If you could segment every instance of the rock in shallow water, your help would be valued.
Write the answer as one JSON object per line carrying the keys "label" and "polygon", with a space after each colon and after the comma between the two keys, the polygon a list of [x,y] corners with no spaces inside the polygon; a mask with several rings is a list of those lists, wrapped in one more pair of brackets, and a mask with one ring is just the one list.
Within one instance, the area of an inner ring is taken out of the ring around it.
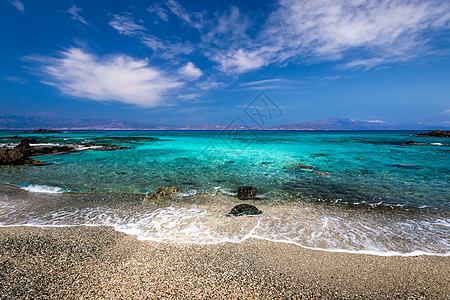
{"label": "rock in shallow water", "polygon": [[0,149],[0,165],[42,165],[45,163],[29,158],[31,147],[26,139],[21,141],[21,143],[13,149],[3,148]]}
{"label": "rock in shallow water", "polygon": [[234,216],[249,215],[257,215],[262,214],[262,211],[261,211],[257,208],[254,206],[247,204],[241,204],[232,208],[232,209],[229,214],[230,215]]}
{"label": "rock in shallow water", "polygon": [[246,200],[255,199],[256,197],[257,192],[256,188],[249,186],[238,187],[238,195],[237,195],[240,200]]}

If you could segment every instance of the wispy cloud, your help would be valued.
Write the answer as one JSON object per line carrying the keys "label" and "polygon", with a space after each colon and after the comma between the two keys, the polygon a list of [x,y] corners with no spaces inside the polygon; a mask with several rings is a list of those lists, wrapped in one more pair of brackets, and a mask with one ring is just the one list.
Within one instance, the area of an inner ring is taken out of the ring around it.
{"label": "wispy cloud", "polygon": [[7,76],[2,78],[5,79],[3,80],[13,83],[24,84],[28,83],[28,80],[25,78],[17,76]]}
{"label": "wispy cloud", "polygon": [[11,0],[11,4],[18,10],[23,13],[25,13],[25,9],[24,5],[21,1],[17,0],[13,0],[12,2]]}
{"label": "wispy cloud", "polygon": [[282,79],[278,78],[272,78],[274,79],[270,79],[255,81],[243,83],[240,84],[240,86],[256,86],[263,85],[271,83],[277,83],[283,81]]}
{"label": "wispy cloud", "polygon": [[167,10],[163,8],[161,4],[156,3],[156,4],[153,5],[148,7],[147,10],[148,11],[151,13],[155,13],[161,20],[167,22],[168,20],[168,12]]}
{"label": "wispy cloud", "polygon": [[81,11],[82,13],[82,9],[74,5],[67,10],[67,11],[71,16],[72,19],[77,20],[82,23],[86,25],[90,25],[80,14]]}
{"label": "wispy cloud", "polygon": [[167,40],[163,40],[146,32],[148,30],[143,25],[137,24],[131,14],[126,14],[122,15],[114,15],[112,20],[108,24],[115,29],[121,34],[138,38],[146,46],[154,51],[155,55],[168,59],[172,59],[177,56],[190,54],[195,48],[188,42],[181,43],[179,42],[172,42]]}
{"label": "wispy cloud", "polygon": [[226,85],[222,82],[220,82],[212,80],[206,80],[196,84],[196,87],[202,90],[206,91],[212,89],[216,89],[222,87],[223,87]]}
{"label": "wispy cloud", "polygon": [[280,0],[278,9],[271,14],[266,23],[265,27],[255,39],[246,42],[246,45],[233,46],[221,51],[221,55],[214,55],[222,70],[229,73],[241,73],[251,71],[273,63],[284,64],[287,60],[300,62],[341,61],[344,68],[371,68],[384,64],[410,60],[431,50],[428,44],[430,39],[423,37],[426,31],[428,37],[436,31],[450,28],[450,5],[447,1],[385,0],[345,0],[341,1],[327,0],[304,1],[288,0]]}
{"label": "wispy cloud", "polygon": [[187,64],[178,70],[178,73],[184,77],[190,80],[195,80],[202,76],[203,74],[204,73],[191,62],[188,62]]}
{"label": "wispy cloud", "polygon": [[174,0],[166,0],[165,3],[169,10],[181,20],[195,28],[199,29],[203,27],[203,23],[202,20],[203,14],[199,13],[194,13],[192,14],[186,11],[179,3]]}
{"label": "wispy cloud", "polygon": [[113,20],[111,20],[108,24],[115,29],[121,34],[130,36],[134,36],[142,33],[147,30],[146,29],[145,27],[139,24],[136,24],[133,17],[132,16],[127,14],[121,15],[117,14],[113,16]]}
{"label": "wispy cloud", "polygon": [[442,114],[449,115],[450,115],[450,109],[445,109],[442,113]]}
{"label": "wispy cloud", "polygon": [[49,77],[43,82],[57,87],[64,94],[78,98],[97,101],[112,101],[148,107],[156,107],[170,104],[167,94],[183,86],[183,82],[174,79],[156,68],[149,66],[147,61],[134,59],[124,55],[119,55],[108,57],[99,57],[76,48],[72,48],[64,52],[61,52],[59,57],[28,57],[43,65],[41,70]]}

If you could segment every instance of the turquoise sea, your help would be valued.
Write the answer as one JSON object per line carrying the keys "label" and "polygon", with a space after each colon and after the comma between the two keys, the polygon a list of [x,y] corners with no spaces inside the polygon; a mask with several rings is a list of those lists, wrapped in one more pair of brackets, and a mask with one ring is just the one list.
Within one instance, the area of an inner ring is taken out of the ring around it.
{"label": "turquoise sea", "polygon": [[[0,226],[28,225],[33,226],[111,226],[120,231],[135,235],[140,239],[167,242],[207,243],[240,242],[248,238],[261,238],[316,249],[385,255],[450,255],[450,142],[447,138],[417,137],[415,131],[135,131],[74,132],[38,134],[18,132],[0,132],[0,145],[11,146],[18,143],[14,136],[37,140],[36,144],[104,144],[121,146],[127,149],[107,151],[85,150],[67,154],[32,157],[45,162],[46,166],[0,166]],[[142,203],[146,192],[154,192],[161,186],[179,186],[180,192],[174,199],[152,203]],[[227,214],[235,204],[248,203],[256,206],[264,212],[261,216],[228,217]],[[243,202],[235,197],[239,186],[252,186],[258,189],[258,199]],[[404,145],[411,140],[419,145]]]}

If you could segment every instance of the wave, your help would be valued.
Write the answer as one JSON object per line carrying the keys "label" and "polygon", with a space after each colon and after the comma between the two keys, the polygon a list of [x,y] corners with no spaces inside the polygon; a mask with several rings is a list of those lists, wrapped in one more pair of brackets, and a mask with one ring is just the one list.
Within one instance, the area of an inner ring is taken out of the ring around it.
{"label": "wave", "polygon": [[71,191],[70,189],[60,188],[62,187],[57,187],[42,185],[35,185],[31,184],[29,185],[20,185],[20,188],[29,192],[36,193],[43,193],[56,194],[63,193]]}
{"label": "wave", "polygon": [[140,240],[167,243],[186,243],[205,244],[240,243],[252,238],[292,244],[309,249],[326,251],[385,256],[412,256],[423,255],[450,256],[449,226],[450,218],[430,217],[419,219],[392,216],[379,216],[386,220],[384,224],[377,218],[370,219],[365,215],[352,214],[352,218],[342,215],[316,210],[310,207],[305,210],[289,208],[281,213],[274,207],[266,206],[260,207],[265,213],[260,216],[228,217],[223,212],[225,208],[198,207],[194,205],[187,207],[169,206],[155,209],[129,210],[102,207],[78,208],[64,208],[38,213],[35,207],[10,201],[6,197],[0,203],[0,227],[19,226],[56,227],[87,226],[106,226],[123,233],[136,236]]}

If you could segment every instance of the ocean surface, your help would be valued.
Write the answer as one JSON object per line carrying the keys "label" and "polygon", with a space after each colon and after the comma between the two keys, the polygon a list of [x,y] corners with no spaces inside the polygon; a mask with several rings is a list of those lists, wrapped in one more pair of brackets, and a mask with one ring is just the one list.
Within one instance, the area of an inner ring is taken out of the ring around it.
{"label": "ocean surface", "polygon": [[[0,226],[109,226],[144,240],[181,243],[208,243],[241,242],[251,237],[290,243],[313,249],[382,255],[450,255],[450,140],[446,138],[416,137],[417,131],[327,131],[104,131],[100,132],[69,132],[38,134],[19,132],[0,132],[0,146],[14,146],[20,141],[13,136],[37,140],[37,144],[120,145],[126,149],[108,151],[88,150],[59,155],[36,156],[32,158],[45,162],[46,166],[0,166]],[[181,192],[173,199],[148,203],[143,201],[146,192],[155,192],[159,187],[177,185]],[[232,207],[241,203],[250,203],[264,212],[261,216],[227,217]],[[258,189],[258,199],[243,201],[235,197],[239,186],[252,186]],[[412,139],[419,145],[404,145]]]}

